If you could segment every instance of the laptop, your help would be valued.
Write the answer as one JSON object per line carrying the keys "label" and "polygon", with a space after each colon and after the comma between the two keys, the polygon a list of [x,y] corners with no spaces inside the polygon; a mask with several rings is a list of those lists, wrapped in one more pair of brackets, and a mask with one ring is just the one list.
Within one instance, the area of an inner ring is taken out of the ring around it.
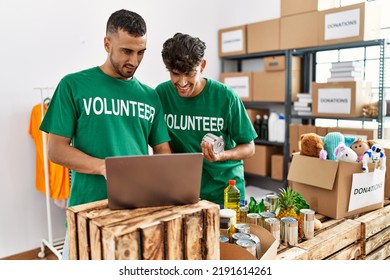
{"label": "laptop", "polygon": [[123,209],[129,209],[156,206],[180,205],[197,203],[200,199],[200,189],[202,173],[203,157],[201,153],[177,153],[175,154],[161,154],[129,156],[109,157],[105,158],[107,181],[108,205],[110,209],[114,210]]}

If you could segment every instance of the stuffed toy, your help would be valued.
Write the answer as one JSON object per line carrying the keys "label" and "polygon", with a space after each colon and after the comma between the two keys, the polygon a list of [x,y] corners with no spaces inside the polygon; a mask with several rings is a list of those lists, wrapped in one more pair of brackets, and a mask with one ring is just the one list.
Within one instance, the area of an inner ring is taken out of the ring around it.
{"label": "stuffed toy", "polygon": [[329,132],[326,136],[322,137],[324,148],[327,152],[329,161],[330,160],[336,160],[336,156],[334,156],[334,151],[336,148],[340,143],[340,142],[345,143],[346,146],[350,147],[353,142],[355,139],[355,137],[345,137],[342,133],[338,132]]}
{"label": "stuffed toy", "polygon": [[375,143],[370,148],[370,149],[365,152],[362,159],[362,171],[364,172],[368,172],[368,163],[374,163],[379,165],[379,169],[384,170],[386,170],[386,158],[385,154],[383,150],[379,144]]}
{"label": "stuffed toy", "polygon": [[302,134],[300,138],[300,154],[302,155],[320,158],[321,159],[326,159],[327,157],[327,153],[324,147],[323,141],[319,135],[315,133],[305,133],[307,134]]}
{"label": "stuffed toy", "polygon": [[362,138],[359,138],[355,140],[350,147],[351,147],[351,149],[355,151],[358,157],[358,162],[361,162],[365,152],[370,149],[370,148],[373,143],[370,145],[368,141],[363,140]]}
{"label": "stuffed toy", "polygon": [[336,161],[355,162],[357,162],[358,158],[358,156],[355,151],[348,146],[343,142],[340,142],[339,144],[334,151],[334,156],[336,157]]}

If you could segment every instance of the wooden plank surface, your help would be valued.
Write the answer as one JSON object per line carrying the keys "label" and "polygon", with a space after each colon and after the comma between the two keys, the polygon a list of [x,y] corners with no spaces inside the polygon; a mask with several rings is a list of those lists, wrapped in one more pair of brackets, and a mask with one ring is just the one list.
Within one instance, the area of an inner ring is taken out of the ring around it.
{"label": "wooden plank surface", "polygon": [[359,258],[362,254],[362,246],[361,242],[355,242],[355,243],[348,246],[333,254],[325,259],[328,260],[354,260],[359,259]]}
{"label": "wooden plank surface", "polygon": [[363,238],[368,238],[372,236],[386,228],[390,226],[390,205],[388,205],[384,207],[383,208],[372,211],[361,216],[353,220],[363,223],[362,224]]}
{"label": "wooden plank surface", "polygon": [[389,246],[390,236],[390,227],[388,227],[375,235],[370,237],[369,238],[364,240],[363,245],[363,254],[367,255],[371,253],[373,251],[382,246]]}
{"label": "wooden plank surface", "polygon": [[307,250],[302,249],[298,247],[291,247],[293,248],[289,248],[286,250],[278,251],[278,253],[276,257],[276,260],[308,260],[308,254]]}
{"label": "wooden plank surface", "polygon": [[307,251],[308,253],[308,259],[313,260],[318,260],[323,259],[345,247],[357,241],[361,238],[361,225],[359,222],[347,219],[343,221],[335,226],[327,230],[320,233],[311,239],[298,244],[298,247]]}
{"label": "wooden plank surface", "polygon": [[389,242],[385,244],[372,252],[370,254],[366,255],[363,256],[362,259],[367,260],[382,260],[389,259],[390,255],[390,242]]}

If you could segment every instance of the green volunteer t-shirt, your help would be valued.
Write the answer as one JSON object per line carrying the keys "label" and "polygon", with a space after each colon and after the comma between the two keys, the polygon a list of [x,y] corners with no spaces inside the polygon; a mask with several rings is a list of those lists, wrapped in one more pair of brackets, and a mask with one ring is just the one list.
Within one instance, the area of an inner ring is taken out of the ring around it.
{"label": "green volunteer t-shirt", "polygon": [[[203,136],[207,133],[211,133],[217,136],[222,136],[225,142],[225,151],[234,148],[237,144],[248,143],[256,138],[257,135],[249,118],[242,102],[238,95],[232,90],[222,83],[213,80],[207,79],[206,86],[200,94],[191,98],[183,98],[179,96],[171,81],[164,82],[156,87],[156,91],[160,97],[164,111],[164,117],[167,124],[171,140],[171,144],[172,148],[175,153],[186,153],[201,152],[201,143]],[[228,179],[235,179],[237,186],[240,190],[241,199],[245,199],[245,186],[243,164],[243,160],[217,162],[211,163],[204,159],[203,166],[201,192],[201,198],[223,205],[223,193],[224,189],[228,184]]]}
{"label": "green volunteer t-shirt", "polygon": [[[80,72],[67,75],[60,82],[56,89],[40,128],[45,132],[71,138],[73,146],[91,156],[103,159],[110,156],[139,155],[148,155],[148,143],[151,147],[170,140],[167,128],[164,119],[160,100],[155,90],[141,83],[134,77],[130,80],[122,80],[111,77],[103,73],[99,67],[95,67]],[[106,181],[103,176],[72,172],[69,206],[77,205],[107,198]]]}

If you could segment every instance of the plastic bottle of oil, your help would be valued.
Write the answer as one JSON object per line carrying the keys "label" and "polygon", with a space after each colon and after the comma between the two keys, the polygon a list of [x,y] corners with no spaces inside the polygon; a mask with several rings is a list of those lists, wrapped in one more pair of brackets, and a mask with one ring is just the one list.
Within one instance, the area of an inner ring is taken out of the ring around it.
{"label": "plastic bottle of oil", "polygon": [[236,220],[239,221],[240,219],[240,191],[236,186],[236,180],[232,179],[228,181],[228,185],[224,190],[224,208],[227,209],[231,209],[235,211],[236,211]]}

